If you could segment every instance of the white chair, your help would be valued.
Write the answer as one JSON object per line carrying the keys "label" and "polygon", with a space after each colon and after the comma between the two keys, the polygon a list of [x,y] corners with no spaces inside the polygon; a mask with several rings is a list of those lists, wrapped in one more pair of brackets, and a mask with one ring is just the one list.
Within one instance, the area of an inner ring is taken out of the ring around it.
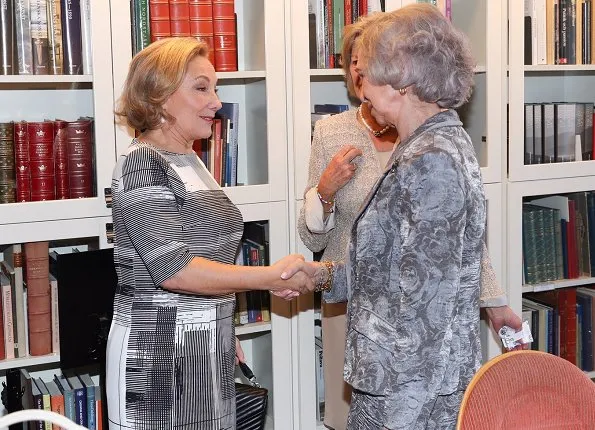
{"label": "white chair", "polygon": [[13,412],[4,416],[0,417],[0,429],[6,429],[11,425],[31,421],[48,421],[54,424],[56,424],[67,430],[88,430],[87,428],[77,424],[64,416],[55,412],[36,409],[28,409],[24,410]]}

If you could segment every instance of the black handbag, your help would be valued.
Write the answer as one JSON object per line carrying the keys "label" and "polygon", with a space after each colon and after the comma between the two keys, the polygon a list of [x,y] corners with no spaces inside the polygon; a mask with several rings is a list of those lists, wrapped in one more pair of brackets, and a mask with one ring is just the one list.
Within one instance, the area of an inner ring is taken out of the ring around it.
{"label": "black handbag", "polygon": [[250,384],[235,383],[236,393],[236,430],[264,430],[267,410],[268,398],[268,390],[260,386],[249,366],[240,362],[239,365],[243,374],[250,382]]}

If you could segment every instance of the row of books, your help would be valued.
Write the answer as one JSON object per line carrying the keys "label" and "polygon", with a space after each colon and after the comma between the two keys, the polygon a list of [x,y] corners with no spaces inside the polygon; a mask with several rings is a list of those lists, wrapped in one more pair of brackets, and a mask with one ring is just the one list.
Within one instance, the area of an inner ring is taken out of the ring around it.
{"label": "row of books", "polygon": [[[45,380],[39,377],[32,376],[25,368],[20,369],[11,369],[7,372],[5,392],[2,396],[9,412],[21,409],[39,409],[55,412],[68,418],[72,421],[90,430],[101,430],[104,426],[102,392],[101,386],[95,382],[89,373],[81,373],[55,374],[52,380]],[[23,429],[34,430],[60,430],[58,425],[42,421],[31,421],[23,425]],[[20,393],[22,397],[14,395],[14,391]]]}
{"label": "row of books", "polygon": [[133,53],[138,52],[156,40],[169,37],[197,37],[206,42],[210,49],[210,59],[216,71],[225,72],[238,71],[237,50],[237,29],[235,11],[235,0],[132,0],[130,4],[131,10]]}
{"label": "row of books", "polygon": [[525,65],[582,64],[595,64],[595,57],[592,49],[595,33],[591,30],[594,19],[593,0],[524,0],[524,29],[525,57],[524,61]]}
{"label": "row of books", "polygon": [[563,279],[573,279],[581,277],[590,277],[595,275],[595,192],[589,191],[525,199],[523,206],[522,220],[523,262],[523,283],[528,284],[536,284]]}
{"label": "row of books", "polygon": [[94,156],[94,143],[93,118],[83,117],[73,121],[59,120],[46,120],[38,122],[22,121],[0,123],[0,203],[6,203],[92,197],[95,193],[93,160]]}
{"label": "row of books", "polygon": [[341,67],[341,59],[342,35],[344,26],[357,21],[360,16],[364,16],[372,12],[381,11],[382,7],[379,1],[375,0],[308,0],[309,34],[310,58],[310,69],[321,68],[319,69]]}
{"label": "row of books", "polygon": [[92,74],[93,69],[91,45],[91,33],[90,0],[3,0],[0,9],[0,75],[50,75],[67,75]]}
{"label": "row of books", "polygon": [[[342,67],[341,53],[343,30],[344,26],[354,23],[361,17],[370,13],[385,11],[385,2],[381,0],[308,0],[309,36],[310,60],[310,69],[316,69],[337,68]],[[401,4],[420,3],[429,3],[439,8],[445,16],[451,19],[452,0],[404,0]]]}
{"label": "row of books", "polygon": [[239,129],[239,103],[233,103],[223,102],[222,107],[216,114],[212,127],[212,133],[210,137],[205,139],[196,140],[193,145],[193,149],[201,159],[216,181],[222,186],[238,186],[237,179],[238,149]]}
{"label": "row of books", "polygon": [[593,160],[594,138],[593,128],[594,116],[593,103],[566,102],[558,103],[525,103],[524,133],[525,143],[524,149],[525,157],[524,164],[537,164]]}
{"label": "row of books", "polygon": [[[236,265],[255,266],[267,266],[270,264],[269,255],[269,239],[268,224],[261,222],[246,222],[244,225],[244,231],[236,261]],[[270,313],[270,297],[268,291],[249,291],[247,292],[241,292],[236,294],[236,304],[234,316],[235,325],[241,325],[259,322],[266,322],[271,320]]]}
{"label": "row of books", "polygon": [[49,271],[49,247],[48,242],[31,242],[23,244],[13,244],[4,249],[0,266],[0,290],[2,298],[0,305],[0,359],[23,358],[29,356],[39,356],[60,352],[59,332],[58,287],[56,278]]}
{"label": "row of books", "polygon": [[587,372],[593,371],[595,367],[594,355],[595,333],[595,288],[592,284],[584,287],[574,288],[568,288],[545,292],[525,294],[522,301],[522,317],[529,322],[533,338],[531,349],[539,350],[560,356]]}

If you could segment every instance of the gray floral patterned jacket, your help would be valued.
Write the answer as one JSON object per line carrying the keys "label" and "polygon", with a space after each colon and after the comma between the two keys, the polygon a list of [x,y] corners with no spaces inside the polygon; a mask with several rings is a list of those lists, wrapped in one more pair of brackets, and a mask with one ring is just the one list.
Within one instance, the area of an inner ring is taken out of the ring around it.
{"label": "gray floral patterned jacket", "polygon": [[352,229],[347,263],[338,265],[331,291],[323,296],[328,303],[349,300],[345,365],[345,379],[356,389],[369,394],[386,396],[386,421],[396,428],[423,428],[437,396],[464,390],[480,365],[479,310],[480,266],[486,219],[485,200],[480,170],[471,141],[455,111],[449,110],[431,117],[394,151],[392,163],[370,192]]}

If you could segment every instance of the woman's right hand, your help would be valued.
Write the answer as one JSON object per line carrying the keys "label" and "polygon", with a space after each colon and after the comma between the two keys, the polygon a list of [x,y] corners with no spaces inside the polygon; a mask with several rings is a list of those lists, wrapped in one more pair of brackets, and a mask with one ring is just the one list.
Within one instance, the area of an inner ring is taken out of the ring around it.
{"label": "woman's right hand", "polygon": [[354,177],[357,165],[355,164],[354,159],[362,154],[361,150],[352,145],[346,145],[339,150],[333,157],[326,168],[321,175],[318,185],[318,192],[324,199],[330,201],[334,199],[336,192],[340,189]]}
{"label": "woman's right hand", "polygon": [[[316,277],[317,273],[316,268],[312,263],[306,262],[301,254],[290,254],[274,263],[271,268],[274,272],[276,278],[269,289],[274,294],[289,300],[297,295],[295,293],[304,294],[313,291],[316,283]],[[290,272],[292,276],[282,276]],[[290,294],[289,291],[295,292],[294,294]]]}

